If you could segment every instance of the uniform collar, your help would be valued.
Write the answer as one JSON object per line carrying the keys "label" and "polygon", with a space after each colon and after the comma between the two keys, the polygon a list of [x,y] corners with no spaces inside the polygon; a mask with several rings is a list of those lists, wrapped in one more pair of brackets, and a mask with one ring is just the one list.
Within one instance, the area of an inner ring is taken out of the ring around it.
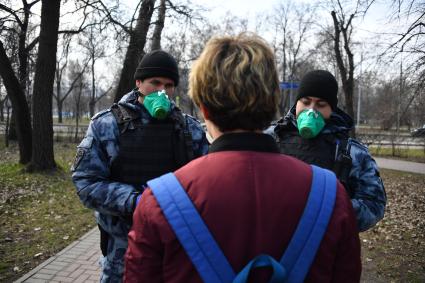
{"label": "uniform collar", "polygon": [[242,133],[226,133],[221,136],[214,141],[210,146],[209,153],[224,151],[255,151],[264,152],[279,153],[279,150],[274,139],[269,135],[261,133],[244,132]]}

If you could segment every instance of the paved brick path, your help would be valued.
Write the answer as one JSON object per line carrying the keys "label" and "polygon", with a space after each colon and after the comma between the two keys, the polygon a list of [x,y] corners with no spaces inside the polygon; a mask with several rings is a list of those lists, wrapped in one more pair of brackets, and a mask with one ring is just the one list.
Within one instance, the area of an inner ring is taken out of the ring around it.
{"label": "paved brick path", "polygon": [[17,282],[39,283],[46,282],[99,282],[100,268],[98,262],[100,255],[98,227],[95,227],[78,240],[73,243],[57,254],[44,262],[16,281]]}

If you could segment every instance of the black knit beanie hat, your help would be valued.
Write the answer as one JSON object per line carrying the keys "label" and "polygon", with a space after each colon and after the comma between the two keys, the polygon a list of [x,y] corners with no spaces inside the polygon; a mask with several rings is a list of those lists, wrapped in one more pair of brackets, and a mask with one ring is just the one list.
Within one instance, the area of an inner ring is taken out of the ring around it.
{"label": "black knit beanie hat", "polygon": [[311,96],[320,98],[328,102],[332,109],[332,110],[336,110],[338,101],[337,95],[338,89],[338,84],[334,76],[330,72],[323,70],[313,70],[305,75],[302,79],[300,85],[298,93],[296,100],[297,101],[303,97]]}
{"label": "black knit beanie hat", "polygon": [[144,55],[138,66],[134,75],[134,80],[142,80],[153,77],[163,77],[172,79],[177,87],[179,80],[178,65],[174,58],[166,52],[162,50],[156,50],[151,52]]}

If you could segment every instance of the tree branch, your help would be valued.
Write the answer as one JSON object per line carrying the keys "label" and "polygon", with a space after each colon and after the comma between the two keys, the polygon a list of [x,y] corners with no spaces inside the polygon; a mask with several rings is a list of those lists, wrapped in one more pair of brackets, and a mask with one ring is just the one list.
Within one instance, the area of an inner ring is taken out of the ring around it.
{"label": "tree branch", "polygon": [[334,12],[333,10],[331,13],[333,19],[334,25],[334,49],[336,57],[337,64],[341,74],[342,80],[347,80],[347,71],[344,65],[340,48],[340,36],[341,30],[340,30],[338,21],[335,10]]}
{"label": "tree branch", "polygon": [[[412,38],[417,35],[420,35],[421,33],[410,35],[410,31],[411,32],[418,27],[425,27],[425,24],[421,22],[415,24],[413,24],[410,26],[406,33],[400,35],[401,37],[395,42],[390,45],[386,51],[394,47],[404,40],[406,41],[402,44],[402,47],[400,51],[403,52],[404,47],[407,42],[411,40],[411,38]],[[407,38],[409,39],[406,39]]]}
{"label": "tree branch", "polygon": [[35,4],[39,2],[40,2],[40,0],[36,0],[32,2],[27,4],[30,8],[31,7]]}
{"label": "tree branch", "polygon": [[39,37],[37,37],[29,44],[28,45],[25,49],[25,52],[29,53],[29,51],[31,51],[39,41]]}
{"label": "tree branch", "polygon": [[103,9],[102,12],[105,13],[105,14],[110,21],[116,25],[120,26],[123,30],[129,34],[131,34],[131,30],[129,28],[118,21],[114,19],[109,10],[103,2],[104,1],[99,1]]}
{"label": "tree branch", "polygon": [[8,7],[2,4],[0,4],[0,10],[3,10],[7,12],[13,16],[16,20],[16,22],[20,25],[18,26],[22,26],[23,24],[16,12],[20,10],[21,9],[19,9],[15,11],[14,11]]}
{"label": "tree branch", "polygon": [[135,9],[134,8],[134,12],[130,21],[130,30],[132,30],[134,21],[137,19],[136,16],[137,12],[139,9],[141,5],[142,1],[139,1]]}
{"label": "tree branch", "polygon": [[102,98],[106,95],[112,90],[112,86],[110,86],[103,94],[95,98],[95,103],[96,103]]}
{"label": "tree branch", "polygon": [[190,19],[194,18],[193,13],[193,9],[187,8],[189,7],[184,5],[176,6],[169,0],[166,0],[170,8],[171,9],[176,12],[176,13],[184,16],[188,19]]}
{"label": "tree branch", "polygon": [[85,71],[86,67],[87,67],[89,62],[90,62],[90,58],[89,60],[87,60],[83,68],[80,73],[76,76],[71,84],[70,88],[68,90],[64,96],[62,97],[61,102],[63,102],[71,92],[74,89],[75,85],[77,82],[81,77]]}

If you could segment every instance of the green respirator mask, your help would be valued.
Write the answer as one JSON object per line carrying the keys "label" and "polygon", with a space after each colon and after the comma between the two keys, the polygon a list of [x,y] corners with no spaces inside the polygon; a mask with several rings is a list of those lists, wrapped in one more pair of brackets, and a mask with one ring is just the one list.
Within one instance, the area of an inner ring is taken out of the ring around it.
{"label": "green respirator mask", "polygon": [[169,98],[164,90],[160,91],[154,92],[148,95],[144,96],[143,104],[150,114],[153,117],[157,119],[161,120],[165,119],[170,111],[171,107],[171,103]]}
{"label": "green respirator mask", "polygon": [[325,121],[321,113],[312,109],[304,109],[298,116],[297,120],[297,124],[298,130],[301,136],[301,137],[309,139],[312,138],[316,137],[318,135],[325,125]]}

